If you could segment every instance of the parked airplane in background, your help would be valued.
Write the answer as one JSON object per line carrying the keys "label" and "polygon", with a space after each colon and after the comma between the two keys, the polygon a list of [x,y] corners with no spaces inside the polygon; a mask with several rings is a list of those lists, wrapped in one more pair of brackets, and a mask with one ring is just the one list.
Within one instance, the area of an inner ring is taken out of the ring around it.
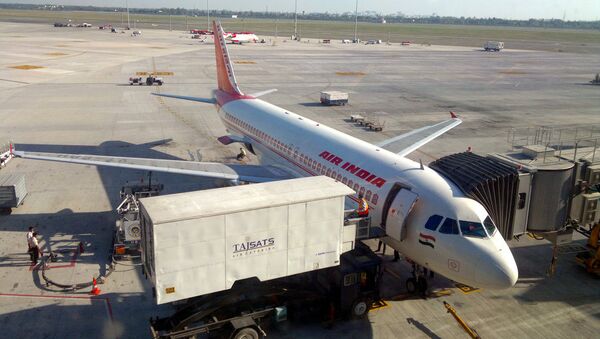
{"label": "parked airplane in background", "polygon": [[26,158],[167,172],[250,182],[262,182],[302,176],[325,175],[336,179],[364,195],[369,202],[373,224],[380,225],[387,231],[384,241],[417,264],[463,284],[485,288],[508,288],[514,285],[518,276],[517,266],[510,250],[482,205],[466,196],[456,185],[428,167],[404,157],[462,122],[453,113],[451,119],[392,138],[376,145],[361,140],[256,98],[275,90],[246,95],[239,89],[226,44],[227,39],[219,23],[213,22],[218,84],[212,98],[203,98],[164,94],[155,94],[161,96],[214,104],[230,135],[219,138],[223,144],[241,143],[259,158],[261,165],[227,164],[85,155],[20,152],[14,151],[15,155]]}
{"label": "parked airplane in background", "polygon": [[229,41],[234,44],[239,44],[251,42],[255,43],[259,41],[258,37],[253,33],[251,32],[226,32],[225,34],[224,32],[225,40]]}

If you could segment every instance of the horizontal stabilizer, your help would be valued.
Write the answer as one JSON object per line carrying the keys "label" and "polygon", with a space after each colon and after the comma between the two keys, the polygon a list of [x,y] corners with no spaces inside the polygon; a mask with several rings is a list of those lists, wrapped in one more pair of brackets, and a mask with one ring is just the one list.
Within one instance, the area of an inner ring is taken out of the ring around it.
{"label": "horizontal stabilizer", "polygon": [[262,96],[272,93],[277,91],[277,89],[268,89],[270,90],[266,90],[250,94],[249,95],[256,98]]}
{"label": "horizontal stabilizer", "polygon": [[205,98],[186,96],[174,95],[170,94],[152,93],[152,94],[157,96],[173,98],[178,99],[193,101],[206,103],[210,104],[214,104],[215,100],[212,98]]}
{"label": "horizontal stabilizer", "polygon": [[438,137],[463,122],[451,111],[451,119],[430,126],[426,126],[398,136],[386,140],[376,145],[401,156],[405,156],[422,146]]}

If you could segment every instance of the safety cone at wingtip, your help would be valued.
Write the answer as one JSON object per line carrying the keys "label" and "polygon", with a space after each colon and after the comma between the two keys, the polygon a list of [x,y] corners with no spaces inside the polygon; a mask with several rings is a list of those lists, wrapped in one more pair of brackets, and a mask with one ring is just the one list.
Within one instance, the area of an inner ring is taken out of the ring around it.
{"label": "safety cone at wingtip", "polygon": [[94,276],[93,281],[93,287],[90,293],[93,295],[99,295],[101,292],[102,291],[98,288],[96,279]]}

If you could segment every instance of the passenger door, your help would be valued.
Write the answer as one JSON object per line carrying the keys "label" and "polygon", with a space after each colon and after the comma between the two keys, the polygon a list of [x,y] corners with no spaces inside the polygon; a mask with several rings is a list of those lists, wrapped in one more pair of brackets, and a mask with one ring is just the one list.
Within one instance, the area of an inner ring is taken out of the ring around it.
{"label": "passenger door", "polygon": [[410,190],[410,188],[400,183],[396,183],[389,194],[384,205],[382,225],[385,230],[387,235],[396,240],[402,241],[406,238],[407,232],[405,225],[406,221],[418,199],[418,195]]}

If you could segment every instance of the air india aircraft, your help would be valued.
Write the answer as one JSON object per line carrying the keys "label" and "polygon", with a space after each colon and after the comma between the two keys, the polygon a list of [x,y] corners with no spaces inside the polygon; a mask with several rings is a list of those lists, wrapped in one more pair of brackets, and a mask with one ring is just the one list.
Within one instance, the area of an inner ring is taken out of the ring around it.
{"label": "air india aircraft", "polygon": [[[403,134],[377,144],[371,144],[257,98],[275,90],[269,90],[252,94],[244,94],[238,86],[222,27],[219,22],[213,22],[218,86],[211,98],[204,98],[165,94],[155,94],[161,96],[213,104],[230,134],[219,138],[223,144],[240,143],[259,158],[260,165],[229,164],[72,154],[38,153],[13,151],[15,155],[25,158],[176,173],[244,182],[262,182],[307,176],[325,175],[340,181],[364,196],[369,201],[371,221],[385,230],[384,242],[411,260],[417,269],[434,271],[450,279],[470,286],[494,289],[510,288],[517,282],[518,270],[512,253],[483,206],[463,193],[456,185],[435,171],[404,157],[462,122],[453,113],[451,119]],[[426,288],[426,281],[412,278],[406,284]]]}

